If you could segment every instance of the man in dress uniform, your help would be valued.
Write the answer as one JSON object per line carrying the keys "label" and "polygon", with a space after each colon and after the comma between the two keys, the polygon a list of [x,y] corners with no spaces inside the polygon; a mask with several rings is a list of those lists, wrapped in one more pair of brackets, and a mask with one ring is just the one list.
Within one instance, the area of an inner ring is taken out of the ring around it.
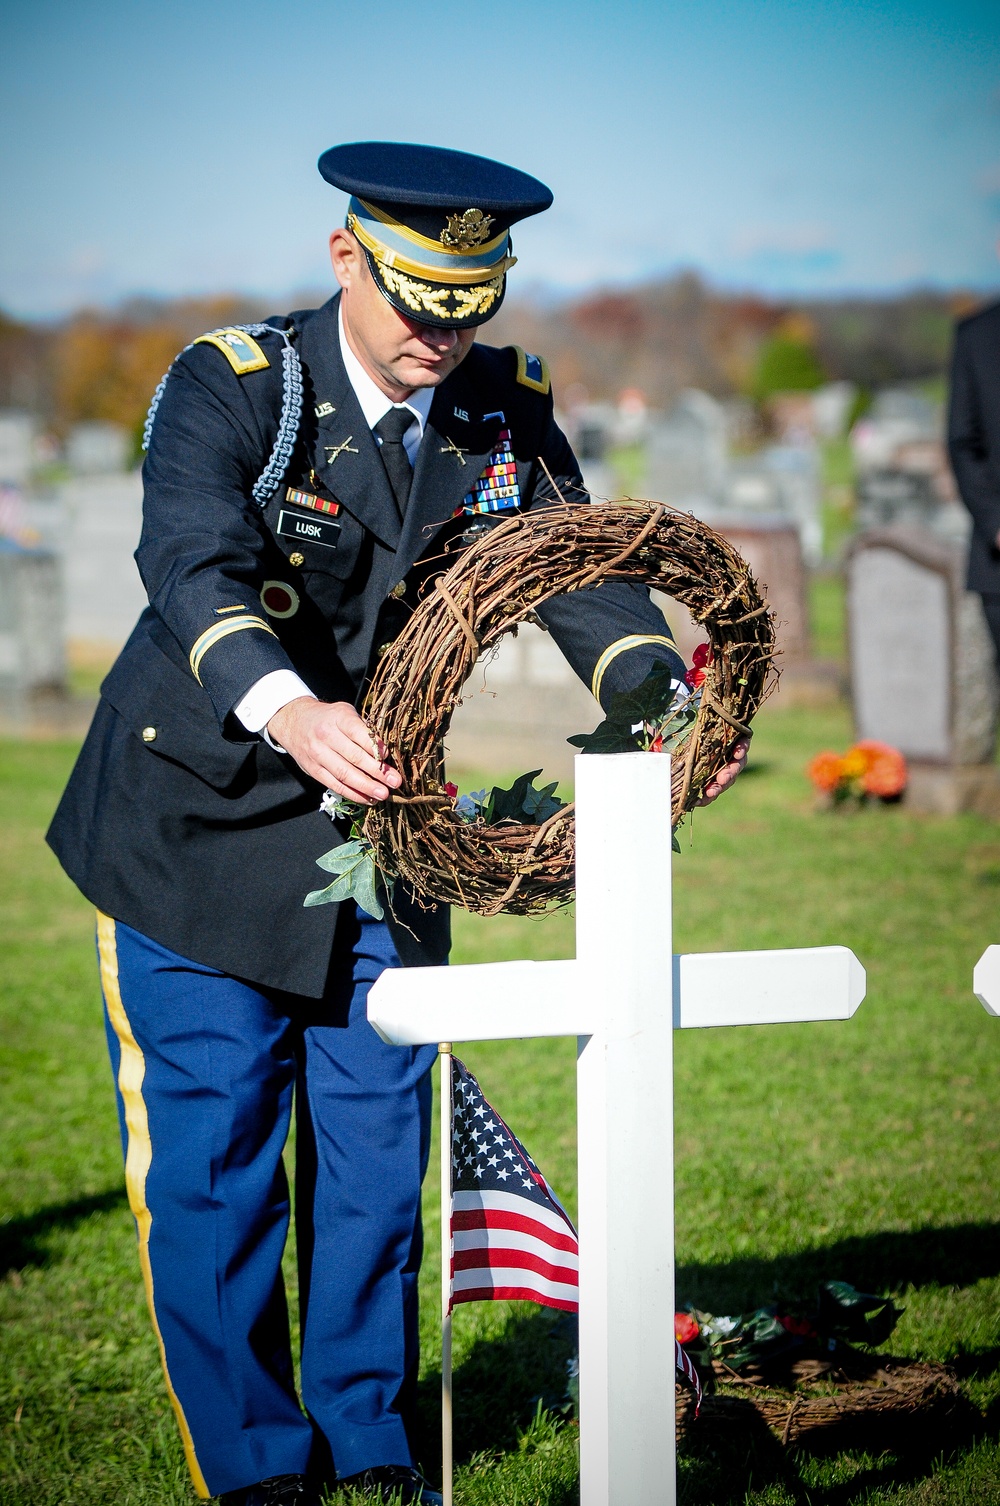
{"label": "man in dress uniform", "polygon": [[[546,364],[535,354],[474,344],[477,329],[501,306],[512,257],[510,226],[550,206],[551,192],[525,173],[467,154],[411,145],[371,143],[334,147],[319,160],[322,176],[351,195],[346,224],[329,241],[340,293],[323,307],[203,335],[178,356],[156,394],[148,427],[143,531],[136,558],[150,602],[106,681],[92,726],[48,836],[63,866],[97,908],[99,961],[142,1275],[169,1391],[197,1492],[236,1506],[314,1506],[322,1480],[347,1484],[374,1500],[440,1502],[415,1468],[408,1431],[417,1371],[417,1280],[421,1254],[420,1188],[428,1154],[431,1049],[387,1048],[366,1022],[366,991],[384,967],[443,963],[449,947],[448,911],[419,909],[400,887],[384,924],[353,904],[304,909],[319,858],[339,837],[319,805],[326,789],[360,803],[383,800],[402,783],[358,713],[380,653],[401,630],[427,581],[490,520],[553,501],[545,467],[567,495],[584,498],[577,462],[555,422]],[[641,682],[658,659],[684,671],[665,622],[644,589],[612,583],[544,605],[539,616],[600,703]],[[290,1209],[282,1158],[297,1083],[297,1236],[301,1305],[302,1405],[295,1393],[281,1265]],[[746,756],[741,744],[709,795],[734,778]]]}
{"label": "man in dress uniform", "polygon": [[967,581],[969,589],[980,593],[1000,668],[1000,304],[994,304],[958,323],[953,357],[948,434],[950,456],[961,497],[973,518]]}

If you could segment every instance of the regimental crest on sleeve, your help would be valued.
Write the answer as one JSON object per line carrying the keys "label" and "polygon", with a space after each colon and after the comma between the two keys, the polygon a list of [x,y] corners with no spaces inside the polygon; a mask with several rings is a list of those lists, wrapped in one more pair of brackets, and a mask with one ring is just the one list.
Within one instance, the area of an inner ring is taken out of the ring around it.
{"label": "regimental crest on sleeve", "polygon": [[192,344],[206,343],[214,346],[224,354],[237,375],[242,377],[250,372],[269,368],[270,363],[261,346],[246,331],[233,327],[227,327],[199,336]]}
{"label": "regimental crest on sleeve", "polygon": [[482,244],[488,239],[490,229],[495,217],[489,215],[477,208],[470,208],[461,214],[456,213],[448,216],[445,229],[441,231],[439,238],[442,244],[452,250],[465,251]]}
{"label": "regimental crest on sleeve", "polygon": [[508,428],[502,428],[488,459],[487,465],[455,512],[454,516],[489,513],[515,509],[520,506],[521,500],[515,460],[512,450],[510,432]]}
{"label": "regimental crest on sleeve", "polygon": [[516,378],[519,383],[545,395],[549,393],[551,384],[548,366],[542,357],[527,352],[518,346],[514,346],[517,357],[517,369]]}

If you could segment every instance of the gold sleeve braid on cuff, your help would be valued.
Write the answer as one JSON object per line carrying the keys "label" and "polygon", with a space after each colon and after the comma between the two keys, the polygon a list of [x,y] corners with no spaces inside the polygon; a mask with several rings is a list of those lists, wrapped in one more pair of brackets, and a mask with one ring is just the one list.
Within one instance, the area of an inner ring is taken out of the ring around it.
{"label": "gold sleeve braid on cuff", "polygon": [[644,645],[655,644],[664,645],[676,651],[676,643],[669,635],[647,635],[633,634],[622,638],[609,645],[600,656],[594,668],[591,687],[594,698],[600,703],[600,691],[604,676],[611,663],[622,653]]}
{"label": "gold sleeve braid on cuff", "polygon": [[199,636],[192,647],[189,657],[191,669],[197,681],[201,685],[200,665],[207,651],[222,639],[234,633],[249,629],[261,630],[277,638],[278,636],[265,620],[255,615],[249,614],[243,617],[234,617],[215,623]]}

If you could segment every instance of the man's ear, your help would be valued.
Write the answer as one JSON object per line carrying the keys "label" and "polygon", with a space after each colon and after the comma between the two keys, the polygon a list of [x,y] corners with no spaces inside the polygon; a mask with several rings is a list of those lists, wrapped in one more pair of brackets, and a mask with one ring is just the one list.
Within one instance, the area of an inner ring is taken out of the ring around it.
{"label": "man's ear", "polygon": [[364,279],[362,266],[363,256],[360,245],[352,233],[344,227],[339,227],[331,233],[329,244],[331,263],[336,278],[341,288],[345,289]]}

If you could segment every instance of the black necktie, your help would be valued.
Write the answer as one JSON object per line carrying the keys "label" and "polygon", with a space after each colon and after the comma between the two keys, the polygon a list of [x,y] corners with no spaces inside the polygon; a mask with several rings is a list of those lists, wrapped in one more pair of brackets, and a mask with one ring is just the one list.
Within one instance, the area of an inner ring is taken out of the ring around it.
{"label": "black necktie", "polygon": [[403,436],[414,422],[414,415],[411,410],[401,407],[392,407],[374,427],[374,433],[381,440],[380,453],[401,517],[405,511],[413,478],[413,471],[403,443]]}

